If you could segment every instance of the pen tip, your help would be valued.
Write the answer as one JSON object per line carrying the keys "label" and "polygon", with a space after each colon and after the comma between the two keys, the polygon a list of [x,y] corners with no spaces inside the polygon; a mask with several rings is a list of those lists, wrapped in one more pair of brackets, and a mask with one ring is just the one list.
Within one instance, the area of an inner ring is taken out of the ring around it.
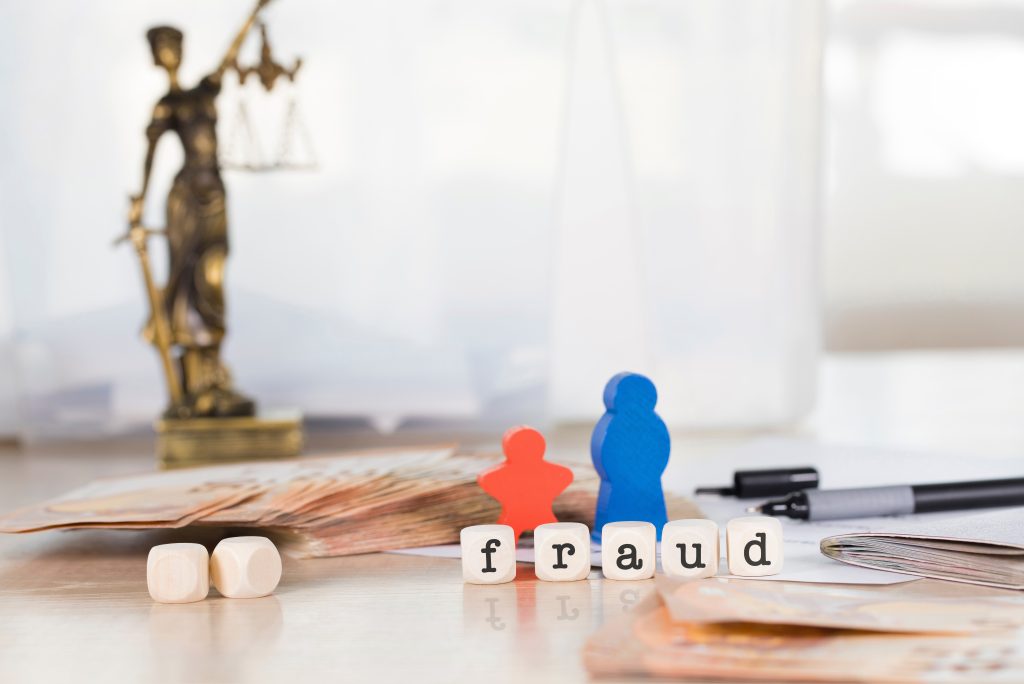
{"label": "pen tip", "polygon": [[757,506],[751,506],[746,508],[746,512],[749,513],[758,513],[762,512],[761,507]]}

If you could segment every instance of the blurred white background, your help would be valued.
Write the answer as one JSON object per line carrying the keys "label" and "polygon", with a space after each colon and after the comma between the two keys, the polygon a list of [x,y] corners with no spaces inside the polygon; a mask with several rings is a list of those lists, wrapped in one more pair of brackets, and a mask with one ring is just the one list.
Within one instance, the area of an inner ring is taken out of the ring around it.
{"label": "blurred white background", "polygon": [[[232,250],[228,275],[229,339],[225,353],[240,387],[268,406],[297,406],[316,418],[364,417],[385,428],[419,418],[498,423],[594,420],[606,378],[624,368],[649,373],[660,386],[662,414],[674,425],[704,429],[789,424],[812,407],[821,332],[833,350],[1021,344],[1024,327],[1017,323],[1024,278],[1014,259],[1021,246],[1024,96],[1014,86],[1024,59],[1024,5],[988,2],[626,0],[329,2],[277,0],[266,13],[278,59],[306,58],[296,86],[268,96],[229,80],[220,102],[224,143],[241,99],[255,112],[266,151],[276,147],[277,123],[290,97],[296,97],[317,152],[318,171],[265,174],[226,171]],[[155,354],[137,338],[146,310],[133,253],[110,243],[125,227],[127,196],[139,187],[147,115],[167,84],[149,56],[145,28],[167,22],[186,31],[183,81],[187,86],[214,67],[250,2],[185,0],[16,3],[4,0],[0,9],[0,182],[0,432],[31,438],[138,430],[165,402]],[[181,156],[170,135],[161,144],[146,222],[161,226],[164,197]],[[253,39],[242,61],[256,58]]]}
{"label": "blurred white background", "polygon": [[825,75],[827,97],[828,165],[824,259],[826,339],[832,349],[877,349],[935,347],[1003,347],[1024,345],[1024,270],[1019,266],[1024,249],[1024,91],[1019,84],[1024,68],[1024,3],[981,0],[843,0],[832,2]]}

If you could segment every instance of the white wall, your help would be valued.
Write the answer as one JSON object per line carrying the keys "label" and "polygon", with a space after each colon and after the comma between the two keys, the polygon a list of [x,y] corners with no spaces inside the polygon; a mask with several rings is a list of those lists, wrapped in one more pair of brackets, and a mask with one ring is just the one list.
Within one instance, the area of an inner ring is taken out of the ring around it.
{"label": "white wall", "polygon": [[1024,249],[1024,123],[1024,4],[998,1],[916,2],[905,0],[844,0],[833,2],[826,62],[828,186],[825,243],[826,326],[829,346],[839,349],[1024,345],[1024,270],[1019,266]]}
{"label": "white wall", "polygon": [[[330,2],[277,0],[266,14],[280,60],[307,59],[295,90],[320,161],[318,171],[269,174],[226,173],[232,246],[227,283],[230,331],[226,353],[240,386],[268,405],[297,405],[312,416],[367,416],[386,426],[413,417],[531,421],[593,418],[606,377],[624,368],[649,372],[661,386],[667,418],[702,427],[791,421],[810,405],[817,340],[816,225],[820,6],[807,2],[592,0]],[[250,3],[243,0],[47,1],[0,4],[0,87],[9,106],[0,108],[0,223],[15,373],[3,385],[19,411],[0,415],[26,437],[117,430],[146,424],[164,404],[156,357],[136,336],[146,314],[134,255],[109,243],[124,230],[128,195],[139,187],[146,118],[166,84],[150,59],[144,29],[160,22],[186,30],[183,82],[188,85],[212,68]],[[265,97],[250,83],[244,93],[229,81],[220,102],[224,142],[241,98],[255,114],[265,149],[272,150],[289,89]],[[162,143],[146,221],[162,225],[162,202],[181,156],[170,137]]]}

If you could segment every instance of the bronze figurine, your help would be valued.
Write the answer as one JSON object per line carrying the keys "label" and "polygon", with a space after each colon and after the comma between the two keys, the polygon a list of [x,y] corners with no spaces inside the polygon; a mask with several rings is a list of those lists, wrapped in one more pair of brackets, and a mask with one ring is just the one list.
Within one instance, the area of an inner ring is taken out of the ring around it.
{"label": "bronze figurine", "polygon": [[[260,0],[231,43],[219,66],[192,88],[183,88],[177,78],[182,56],[183,32],[168,26],[153,27],[147,33],[155,64],[168,72],[169,90],[157,103],[146,131],[148,143],[141,191],[131,199],[129,235],[141,258],[152,311],[143,335],[160,350],[170,394],[170,405],[165,415],[171,418],[251,416],[256,412],[254,402],[234,389],[231,376],[220,355],[225,332],[224,275],[228,246],[228,229],[225,188],[219,172],[216,101],[224,74],[237,66],[237,53],[268,0]],[[168,280],[161,293],[152,282],[145,245],[147,236],[158,231],[145,231],[141,222],[157,142],[169,130],[178,136],[184,150],[184,165],[175,178],[167,200],[165,234],[168,241],[170,261]]]}
{"label": "bronze figurine", "polygon": [[[298,456],[303,446],[302,417],[296,410],[257,416],[254,402],[234,389],[231,376],[220,356],[225,333],[224,271],[228,250],[226,196],[218,154],[216,101],[226,72],[235,69],[241,81],[250,73],[256,73],[267,91],[281,75],[292,80],[302,62],[298,59],[290,70],[274,62],[262,23],[263,45],[257,67],[241,68],[237,54],[269,0],[260,0],[235,36],[217,69],[188,90],[177,81],[182,54],[183,33],[169,26],[156,27],[147,32],[155,64],[167,71],[170,90],[157,102],[146,134],[148,143],[141,192],[131,198],[128,233],[120,240],[131,240],[139,258],[151,315],[143,334],[159,351],[168,390],[169,405],[162,419],[156,420],[157,452],[162,468],[176,468],[200,464]],[[185,163],[173,181],[166,206],[166,227],[162,230],[146,229],[141,223],[157,142],[166,132],[174,132],[182,143]],[[150,235],[165,235],[169,245],[169,276],[164,287],[157,286],[151,270],[147,243]]]}

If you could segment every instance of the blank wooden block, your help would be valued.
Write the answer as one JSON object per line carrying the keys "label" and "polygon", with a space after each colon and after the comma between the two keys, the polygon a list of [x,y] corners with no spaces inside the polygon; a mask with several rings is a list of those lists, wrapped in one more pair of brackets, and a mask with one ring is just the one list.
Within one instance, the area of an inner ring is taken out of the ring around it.
{"label": "blank wooden block", "polygon": [[622,521],[605,524],[602,529],[601,546],[603,574],[606,578],[616,580],[639,580],[648,579],[654,576],[656,565],[656,543],[657,533],[654,525],[648,522],[634,521]]}
{"label": "blank wooden block", "polygon": [[154,600],[163,603],[187,603],[203,600],[207,596],[209,588],[209,554],[203,545],[191,543],[175,543],[155,546],[149,552],[147,564],[147,582],[150,595]]}
{"label": "blank wooden block", "polygon": [[719,540],[719,527],[714,521],[703,519],[684,519],[667,522],[663,529],[661,553],[662,567],[665,574],[669,576],[692,579],[714,576],[718,570],[720,553]]}
{"label": "blank wooden block", "polygon": [[282,572],[282,560],[276,547],[267,537],[255,536],[242,536],[225,539],[218,543],[211,556],[211,573],[213,584],[223,596],[231,598],[255,598],[271,594],[279,583]]}
{"label": "blank wooden block", "polygon": [[534,528],[535,572],[538,579],[548,581],[573,581],[586,579],[589,574],[591,566],[590,551],[590,529],[582,523],[568,522],[564,523],[547,523]]}
{"label": "blank wooden block", "polygon": [[505,525],[478,525],[461,529],[460,535],[463,575],[463,581],[476,584],[497,584],[512,581],[516,575],[515,544],[515,535],[512,527]]}
{"label": "blank wooden block", "polygon": [[783,569],[783,536],[781,523],[778,519],[767,516],[751,516],[732,519],[727,524],[727,536],[726,540],[729,572],[737,576],[756,577],[778,574]]}

